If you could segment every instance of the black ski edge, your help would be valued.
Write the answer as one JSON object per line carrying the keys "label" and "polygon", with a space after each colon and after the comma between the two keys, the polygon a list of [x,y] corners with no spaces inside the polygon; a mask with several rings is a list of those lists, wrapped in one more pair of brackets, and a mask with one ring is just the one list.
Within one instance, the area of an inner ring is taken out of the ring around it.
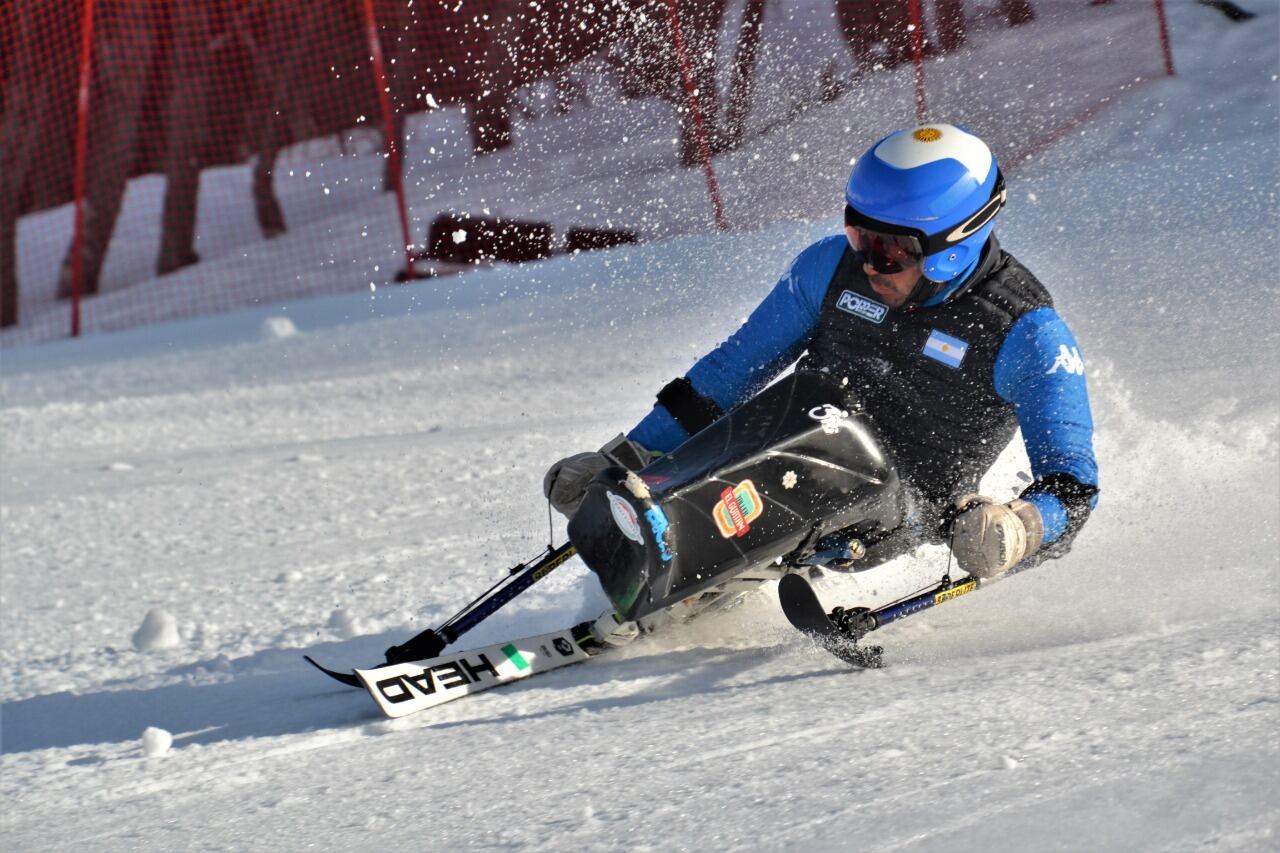
{"label": "black ski edge", "polygon": [[323,673],[345,685],[356,688],[363,688],[364,686],[354,672],[347,673],[333,670],[324,666],[319,663],[309,655],[303,655],[305,660]]}

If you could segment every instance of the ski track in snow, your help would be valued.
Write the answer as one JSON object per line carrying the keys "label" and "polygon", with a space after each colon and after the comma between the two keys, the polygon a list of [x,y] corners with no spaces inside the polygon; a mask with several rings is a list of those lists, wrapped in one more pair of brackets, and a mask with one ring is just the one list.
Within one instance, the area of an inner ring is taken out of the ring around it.
{"label": "ski track in snow", "polygon": [[[1041,157],[1013,182],[1001,239],[1048,284],[1080,340],[1090,370],[1103,500],[1070,556],[878,633],[890,667],[853,673],[788,630],[767,587],[737,607],[601,659],[397,721],[381,720],[367,696],[323,679],[300,659],[304,651],[335,667],[377,661],[387,646],[450,615],[507,567],[540,551],[548,534],[540,475],[558,455],[597,445],[644,414],[655,391],[749,312],[793,254],[837,221],[683,239],[367,295],[336,297],[2,353],[0,384],[2,579],[0,590],[0,832],[11,850],[425,849],[1250,851],[1275,849],[1280,812],[1280,405],[1273,378],[1277,357],[1277,3],[1243,26],[1191,3],[1170,6],[1180,78],[1149,84]],[[561,627],[604,607],[601,592],[574,560],[466,638],[469,645]],[[889,601],[937,579],[947,557],[936,547],[866,573],[825,579],[817,589],[829,603]],[[152,608],[176,616],[181,645],[140,653],[129,639]],[[1005,498],[1028,463],[1015,445],[995,466],[986,491]],[[148,725],[175,735],[168,754],[144,758],[141,736]],[[288,315],[300,333],[281,339],[261,331],[267,317]]]}
{"label": "ski track in snow", "polygon": [[[89,744],[51,762],[30,748],[5,768],[12,809],[7,834],[21,846],[38,838],[64,796],[89,796],[91,810],[109,812],[121,830],[93,835],[96,849],[125,849],[139,840],[160,838],[172,815],[241,813],[247,827],[223,826],[217,847],[247,845],[266,822],[280,844],[301,846],[316,822],[330,828],[326,843],[343,848],[366,844],[371,827],[392,833],[419,820],[433,847],[526,845],[542,849],[610,846],[618,830],[665,850],[665,832],[723,847],[844,849],[840,840],[876,826],[877,848],[948,849],[958,834],[974,847],[1001,838],[1000,828],[1044,827],[1034,849],[1098,849],[1127,843],[1129,825],[1144,832],[1150,849],[1189,849],[1243,833],[1257,842],[1276,817],[1275,809],[1254,813],[1248,789],[1275,790],[1277,772],[1257,759],[1258,747],[1275,737],[1276,640],[1257,641],[1267,620],[1248,620],[1225,630],[1216,622],[974,658],[940,636],[936,661],[898,663],[883,672],[853,673],[793,643],[743,649],[651,648],[604,666],[587,665],[405,720],[374,722],[352,710],[351,692],[297,679],[290,701],[307,703],[312,721],[339,728],[281,738],[243,736],[181,748],[182,761],[139,758],[133,745]],[[260,701],[272,688],[248,683],[225,688]],[[350,791],[363,810],[330,811]],[[715,813],[733,820],[701,823],[709,792]],[[554,756],[557,771],[547,779],[546,761]],[[620,772],[642,784],[618,785]],[[1061,811],[1063,824],[1041,819]],[[67,837],[68,848],[89,839]]]}

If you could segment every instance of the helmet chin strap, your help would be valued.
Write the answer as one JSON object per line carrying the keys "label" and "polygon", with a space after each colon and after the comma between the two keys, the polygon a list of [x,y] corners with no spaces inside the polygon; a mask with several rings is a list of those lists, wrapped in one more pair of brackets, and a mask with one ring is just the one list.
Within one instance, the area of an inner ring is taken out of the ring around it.
{"label": "helmet chin strap", "polygon": [[927,278],[921,273],[903,305],[904,308],[918,307],[938,293],[945,284],[936,282]]}

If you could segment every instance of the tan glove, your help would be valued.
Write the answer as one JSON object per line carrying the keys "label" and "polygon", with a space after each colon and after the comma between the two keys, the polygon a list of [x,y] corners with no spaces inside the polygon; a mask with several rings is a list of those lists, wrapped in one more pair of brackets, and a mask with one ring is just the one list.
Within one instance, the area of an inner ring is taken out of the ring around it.
{"label": "tan glove", "polygon": [[558,461],[546,472],[543,485],[544,493],[554,509],[567,517],[572,517],[581,503],[590,482],[599,472],[610,466],[620,465],[635,472],[648,463],[653,455],[639,444],[620,434],[598,451],[574,454]]}
{"label": "tan glove", "polygon": [[976,495],[966,495],[956,502],[953,509],[955,519],[951,528],[952,551],[960,567],[974,578],[990,578],[1002,574],[1027,557],[1037,552],[1041,546],[1043,537],[1043,522],[1037,508],[1027,501],[1016,499],[1006,504],[996,504],[989,498]]}

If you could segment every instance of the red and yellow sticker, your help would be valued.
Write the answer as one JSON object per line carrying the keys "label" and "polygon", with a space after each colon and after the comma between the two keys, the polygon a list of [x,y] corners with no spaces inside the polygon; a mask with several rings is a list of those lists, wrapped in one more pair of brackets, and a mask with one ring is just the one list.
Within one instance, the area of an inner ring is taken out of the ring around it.
{"label": "red and yellow sticker", "polygon": [[763,509],[763,501],[752,481],[744,480],[737,487],[725,489],[713,510],[713,516],[721,535],[726,538],[739,537],[744,536],[750,529],[750,523],[761,516]]}

